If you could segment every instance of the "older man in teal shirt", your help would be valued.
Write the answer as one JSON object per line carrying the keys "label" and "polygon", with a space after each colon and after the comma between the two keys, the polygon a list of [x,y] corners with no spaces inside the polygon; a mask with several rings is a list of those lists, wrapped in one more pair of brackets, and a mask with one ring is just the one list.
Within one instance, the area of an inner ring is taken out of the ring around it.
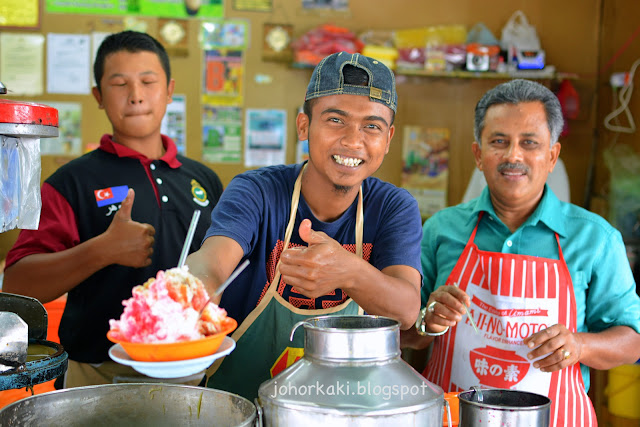
{"label": "older man in teal shirt", "polygon": [[546,395],[551,399],[551,425],[596,425],[595,414],[586,392],[589,385],[589,367],[607,369],[640,359],[640,301],[620,233],[599,216],[577,206],[559,201],[544,182],[558,160],[561,145],[557,142],[563,123],[559,101],[545,86],[525,80],[514,80],[498,86],[485,94],[476,107],[473,150],[478,168],[484,173],[488,186],[477,199],[438,212],[424,224],[422,246],[423,285],[421,314],[415,328],[402,335],[404,347],[423,348],[434,340],[433,352],[423,375],[448,391],[460,391],[478,384],[496,388],[524,390]]}
{"label": "older man in teal shirt", "polygon": [[[636,294],[636,288],[620,233],[601,217],[572,204],[561,202],[546,185],[543,197],[534,213],[514,233],[496,216],[487,187],[478,198],[443,211],[425,223],[422,244],[423,287],[422,292],[422,305],[426,306],[430,294],[445,283],[461,254],[470,235],[475,227],[479,212],[485,212],[479,224],[475,240],[479,247],[487,251],[530,255],[540,257],[557,259],[559,255],[553,232],[559,235],[560,245],[572,279],[577,311],[577,332],[601,331],[614,326],[626,325],[640,333],[640,303]],[[589,368],[581,364],[585,387],[589,388]]]}

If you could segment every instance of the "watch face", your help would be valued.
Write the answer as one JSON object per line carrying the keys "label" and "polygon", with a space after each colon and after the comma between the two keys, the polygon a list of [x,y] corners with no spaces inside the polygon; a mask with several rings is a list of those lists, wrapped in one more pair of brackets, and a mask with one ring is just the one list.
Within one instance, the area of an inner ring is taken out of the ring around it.
{"label": "watch face", "polygon": [[270,29],[266,36],[266,41],[273,51],[279,52],[286,48],[289,43],[290,38],[288,33],[283,27],[277,26]]}
{"label": "watch face", "polygon": [[165,24],[160,31],[161,36],[170,44],[176,44],[182,40],[185,35],[185,31],[182,26],[175,22],[172,21]]}

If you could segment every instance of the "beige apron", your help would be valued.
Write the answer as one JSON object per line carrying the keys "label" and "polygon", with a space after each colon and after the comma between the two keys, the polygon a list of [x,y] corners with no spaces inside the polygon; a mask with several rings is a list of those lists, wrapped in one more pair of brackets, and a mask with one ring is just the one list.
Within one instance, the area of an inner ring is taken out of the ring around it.
{"label": "beige apron", "polygon": [[[341,304],[330,308],[309,310],[297,308],[284,299],[278,292],[278,286],[281,280],[278,261],[274,277],[258,306],[250,313],[231,336],[237,343],[236,349],[228,356],[215,362],[207,371],[207,386],[232,392],[249,399],[257,397],[258,388],[260,384],[276,375],[303,356],[303,333],[296,333],[292,342],[289,337],[292,328],[296,323],[310,317],[331,314],[363,314],[362,309],[350,298]],[[292,197],[290,218],[286,230],[283,248],[288,248],[295,223],[301,187],[301,179],[304,171],[304,167],[296,180]],[[356,238],[356,254],[362,258],[363,236],[363,203],[362,188],[360,188],[358,202],[355,232]]]}

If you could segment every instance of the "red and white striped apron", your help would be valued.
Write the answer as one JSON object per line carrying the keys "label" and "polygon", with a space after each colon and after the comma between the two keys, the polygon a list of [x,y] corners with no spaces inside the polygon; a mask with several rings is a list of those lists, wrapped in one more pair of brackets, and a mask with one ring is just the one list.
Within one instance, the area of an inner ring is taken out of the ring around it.
{"label": "red and white striped apron", "polygon": [[533,367],[533,361],[527,359],[529,348],[523,344],[523,338],[555,324],[564,324],[571,332],[576,333],[576,306],[571,277],[564,259],[557,234],[559,260],[530,256],[479,250],[474,241],[481,214],[463,252],[447,280],[446,285],[457,285],[471,297],[470,313],[473,317],[480,333],[476,334],[466,316],[446,334],[436,338],[431,359],[423,373],[428,380],[439,385],[446,391],[462,391],[479,384],[487,387],[528,391],[547,395],[551,400],[551,426],[596,426],[597,422],[592,404],[586,393],[579,363],[556,372],[547,373]]}

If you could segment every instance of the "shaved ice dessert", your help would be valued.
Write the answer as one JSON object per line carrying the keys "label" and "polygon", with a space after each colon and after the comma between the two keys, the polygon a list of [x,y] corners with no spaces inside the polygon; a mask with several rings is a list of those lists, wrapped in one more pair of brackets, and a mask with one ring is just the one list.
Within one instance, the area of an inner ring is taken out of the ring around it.
{"label": "shaved ice dessert", "polygon": [[[208,294],[200,280],[188,272],[187,266],[158,272],[155,278],[151,278],[142,285],[135,286],[132,291],[132,297],[122,302],[125,308],[119,320],[110,320],[110,331],[114,338],[134,343],[169,343],[202,339],[219,332],[223,329],[228,318],[225,310],[210,302]],[[206,308],[199,314],[206,303]]]}

